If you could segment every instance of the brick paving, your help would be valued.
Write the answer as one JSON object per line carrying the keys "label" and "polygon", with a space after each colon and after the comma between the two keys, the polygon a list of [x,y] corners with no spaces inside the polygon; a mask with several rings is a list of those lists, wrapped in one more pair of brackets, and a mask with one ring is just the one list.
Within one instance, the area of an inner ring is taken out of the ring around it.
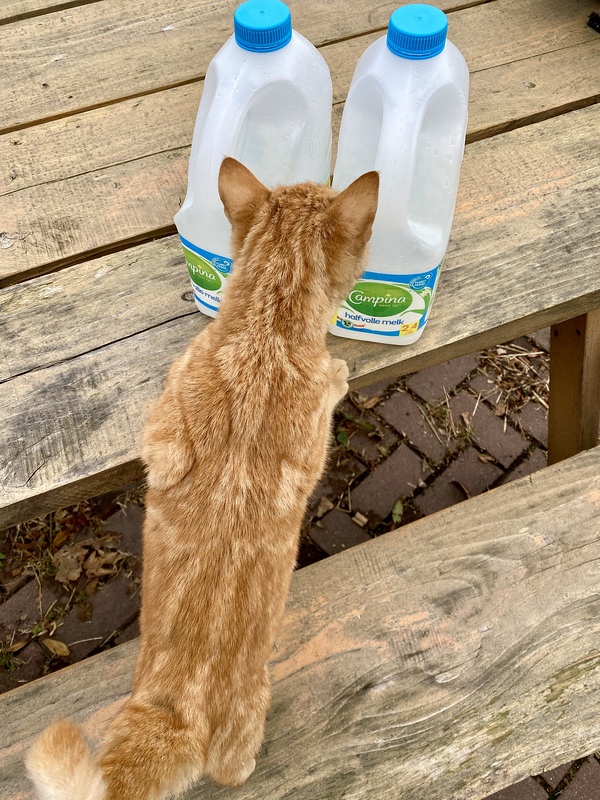
{"label": "brick paving", "polygon": [[[328,468],[310,500],[301,539],[300,566],[344,550],[485,491],[543,468],[547,460],[547,396],[549,329],[499,348],[458,358],[394,381],[383,381],[350,394],[340,405],[335,420],[333,447]],[[99,498],[96,508],[103,521],[96,535],[109,533],[116,537],[118,550],[127,555],[116,575],[61,585],[45,575],[39,581],[27,575],[11,573],[0,560],[0,637],[6,646],[15,642],[24,644],[14,654],[11,670],[0,670],[0,692],[139,635],[138,613],[143,509],[134,501],[119,509],[116,505],[118,492]],[[600,800],[600,760],[594,754],[522,781],[492,796],[488,800],[576,800]],[[68,646],[69,656],[54,656],[39,640],[56,638]],[[74,538],[79,542],[92,535],[86,526]],[[40,623],[45,627],[42,634],[35,633]]]}
{"label": "brick paving", "polygon": [[546,448],[548,445],[548,417],[547,410],[538,403],[529,402],[513,416],[518,426]]}
{"label": "brick paving", "polygon": [[394,505],[398,499],[409,496],[431,472],[425,461],[409,448],[407,444],[402,444],[398,449],[368,475],[352,493],[352,508],[358,510],[370,519],[372,528],[386,519],[392,511]]}
{"label": "brick paving", "polygon": [[479,360],[477,354],[471,354],[454,359],[435,366],[424,369],[410,376],[406,382],[407,387],[428,403],[433,404],[444,398],[444,392],[450,392],[468,376],[478,366]]}
{"label": "brick paving", "polygon": [[504,420],[499,417],[475,396],[463,390],[449,402],[449,406],[453,425],[458,432],[472,437],[474,441],[496,459],[503,467],[508,468],[526,448],[527,444],[524,438]]}
{"label": "brick paving", "polygon": [[502,470],[488,461],[482,459],[482,455],[473,447],[468,447],[423,491],[416,503],[424,516],[448,507],[470,497],[481,493],[494,484],[499,477],[503,476]]}
{"label": "brick paving", "polygon": [[432,465],[440,464],[443,460],[454,441],[448,442],[444,434],[430,418],[425,407],[405,391],[397,391],[387,400],[378,407],[378,413],[388,424],[394,428],[425,456]]}

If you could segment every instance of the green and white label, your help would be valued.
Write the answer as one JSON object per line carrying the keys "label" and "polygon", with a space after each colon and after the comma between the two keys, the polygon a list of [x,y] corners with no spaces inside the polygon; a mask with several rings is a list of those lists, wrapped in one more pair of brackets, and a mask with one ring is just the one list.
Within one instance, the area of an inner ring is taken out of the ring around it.
{"label": "green and white label", "polygon": [[216,312],[219,306],[225,283],[231,271],[232,259],[218,255],[197,246],[180,236],[195,298],[199,305]]}
{"label": "green and white label", "polygon": [[397,275],[383,273],[365,272],[338,310],[332,324],[350,331],[396,337],[413,334],[426,324],[441,264],[428,272]]}

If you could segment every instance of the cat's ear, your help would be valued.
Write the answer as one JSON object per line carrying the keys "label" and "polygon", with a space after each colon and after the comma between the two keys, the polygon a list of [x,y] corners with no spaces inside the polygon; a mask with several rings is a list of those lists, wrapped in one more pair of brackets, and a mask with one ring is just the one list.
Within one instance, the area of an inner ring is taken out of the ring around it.
{"label": "cat's ear", "polygon": [[225,213],[234,230],[241,227],[244,235],[251,226],[255,213],[267,199],[270,191],[243,165],[238,161],[228,156],[222,162],[219,174],[218,185],[219,194],[224,207]]}
{"label": "cat's ear", "polygon": [[336,196],[332,202],[330,211],[334,216],[338,232],[346,239],[353,241],[359,249],[364,247],[371,236],[371,229],[377,209],[379,182],[379,175],[375,170],[362,175]]}

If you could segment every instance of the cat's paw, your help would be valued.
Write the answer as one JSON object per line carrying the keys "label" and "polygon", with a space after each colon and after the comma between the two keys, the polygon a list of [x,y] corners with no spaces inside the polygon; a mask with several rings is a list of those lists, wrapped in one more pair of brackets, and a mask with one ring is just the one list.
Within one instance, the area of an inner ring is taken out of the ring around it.
{"label": "cat's paw", "polygon": [[210,774],[212,779],[219,784],[232,787],[242,786],[255,769],[256,763],[255,758],[251,758],[234,768],[229,767],[216,772],[213,770]]}
{"label": "cat's paw", "polygon": [[349,376],[349,370],[345,361],[341,359],[332,359],[331,364],[331,395],[332,405],[336,405],[346,394],[348,390],[348,385],[347,380]]}
{"label": "cat's paw", "polygon": [[349,370],[346,362],[342,359],[332,359],[331,363],[331,367],[332,379],[335,382],[346,383],[349,376]]}

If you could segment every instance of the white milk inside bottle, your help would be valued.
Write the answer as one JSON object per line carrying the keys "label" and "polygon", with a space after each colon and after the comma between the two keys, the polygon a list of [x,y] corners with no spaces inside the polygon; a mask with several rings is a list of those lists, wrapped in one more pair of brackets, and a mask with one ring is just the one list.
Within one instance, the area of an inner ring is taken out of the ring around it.
{"label": "white milk inside bottle", "polygon": [[336,335],[394,344],[410,344],[421,336],[429,315],[449,237],[454,210],[466,133],[469,74],[464,58],[453,44],[446,40],[447,20],[445,13],[429,5],[413,4],[396,9],[390,19],[388,34],[370,45],[357,64],[343,113],[333,184],[340,191],[363,173],[374,169],[380,172],[379,202],[370,242],[367,269],[333,319],[330,329]]}
{"label": "white milk inside bottle", "polygon": [[267,186],[311,180],[322,183],[329,181],[331,162],[331,121],[332,87],[328,66],[318,50],[304,37],[292,29],[289,8],[279,0],[249,0],[236,8],[233,33],[209,64],[194,132],[189,165],[187,194],[175,221],[182,243],[197,307],[205,314],[215,317],[232,265],[230,245],[231,227],[225,216],[218,192],[218,172],[224,156],[232,156],[244,164]]}

